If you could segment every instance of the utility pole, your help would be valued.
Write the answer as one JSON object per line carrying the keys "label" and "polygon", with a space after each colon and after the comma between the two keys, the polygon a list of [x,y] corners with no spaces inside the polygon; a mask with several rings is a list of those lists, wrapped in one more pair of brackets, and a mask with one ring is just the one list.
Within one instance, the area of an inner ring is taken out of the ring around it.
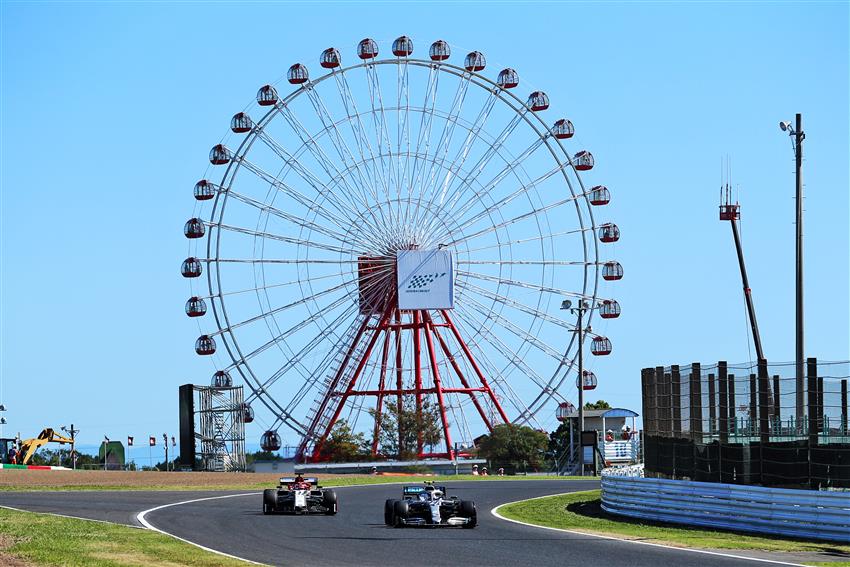
{"label": "utility pole", "polygon": [[64,426],[61,427],[62,430],[70,434],[71,441],[71,451],[72,469],[76,471],[76,466],[77,456],[75,448],[75,435],[81,431],[74,428],[74,424],[72,423],[69,429]]}
{"label": "utility pole", "polygon": [[[577,381],[578,397],[578,422],[580,444],[584,425],[585,410],[583,397],[584,385],[583,352],[583,318],[584,312],[593,309],[586,301],[580,299],[576,307],[572,307],[572,302],[569,300],[563,300],[561,307],[562,311],[569,308],[570,312],[577,315],[577,329],[576,329],[578,345],[578,377]],[[579,452],[579,462],[580,468],[579,475],[584,477],[584,449],[580,445]]]}
{"label": "utility pole", "polygon": [[170,471],[169,470],[168,449],[168,441],[167,434],[163,433],[163,438],[165,449],[165,462],[166,472]]}
{"label": "utility pole", "polygon": [[796,413],[798,430],[802,431],[802,421],[805,414],[804,394],[805,386],[804,323],[803,284],[803,191],[802,168],[803,151],[802,143],[805,138],[805,134],[802,128],[802,115],[797,112],[795,128],[791,126],[790,122],[780,122],[781,131],[787,131],[792,138],[792,143],[795,155],[796,191],[796,312]]}

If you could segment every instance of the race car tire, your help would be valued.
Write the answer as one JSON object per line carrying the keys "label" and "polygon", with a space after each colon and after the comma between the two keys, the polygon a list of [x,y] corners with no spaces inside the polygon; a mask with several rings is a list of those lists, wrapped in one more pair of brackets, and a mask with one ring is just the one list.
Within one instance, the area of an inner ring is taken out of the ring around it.
{"label": "race car tire", "polygon": [[464,500],[460,504],[460,514],[461,516],[469,519],[469,522],[463,525],[463,528],[469,529],[474,528],[477,524],[477,510],[473,501]]}
{"label": "race car tire", "polygon": [[394,499],[387,499],[385,502],[385,506],[384,515],[385,525],[390,526],[394,526],[395,522],[394,507],[396,500]]}
{"label": "race car tire", "polygon": [[338,503],[337,494],[332,490],[325,490],[323,494],[323,504],[327,510],[325,513],[327,515],[336,515],[338,507]]}
{"label": "race car tire", "polygon": [[263,495],[263,513],[267,515],[273,513],[275,509],[276,503],[276,489],[265,489]]}
{"label": "race car tire", "polygon": [[393,508],[394,516],[394,526],[397,528],[401,528],[405,526],[404,519],[406,519],[409,513],[409,503],[404,500],[394,502],[394,510]]}

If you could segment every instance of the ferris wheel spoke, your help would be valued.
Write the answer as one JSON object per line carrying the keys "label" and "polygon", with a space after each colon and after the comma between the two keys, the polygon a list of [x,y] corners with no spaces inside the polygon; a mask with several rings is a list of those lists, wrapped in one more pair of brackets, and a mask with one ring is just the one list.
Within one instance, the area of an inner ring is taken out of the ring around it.
{"label": "ferris wheel spoke", "polygon": [[209,336],[213,336],[242,327],[246,325],[272,317],[295,307],[303,305],[320,298],[346,288],[347,281],[337,285],[284,305],[262,313],[259,315],[231,324],[227,327],[215,332],[210,333]]}
{"label": "ferris wheel spoke", "polygon": [[526,219],[534,218],[541,214],[574,201],[574,198],[568,198],[540,207],[497,224],[494,224],[486,228],[465,236],[462,238],[451,241],[448,245],[452,246],[498,230],[505,227],[509,226]]}
{"label": "ferris wheel spoke", "polygon": [[261,238],[278,241],[299,246],[304,246],[310,248],[320,249],[343,254],[357,254],[354,248],[344,248],[328,244],[305,239],[293,238],[262,231],[258,231],[244,228],[221,224],[216,225],[212,224],[209,226],[214,226],[219,229]]}
{"label": "ferris wheel spoke", "polygon": [[[326,192],[326,185],[311,171],[304,166],[298,156],[305,151],[309,151],[309,143],[303,143],[294,154],[288,151],[264,129],[257,129],[257,135],[271,150],[285,161],[284,167],[291,167],[315,192],[317,197],[322,196],[340,213],[344,215],[346,224],[354,221],[350,215],[352,208],[351,202],[344,204],[335,194]],[[293,193],[292,197],[305,206],[317,208],[316,201],[296,191],[256,165],[249,162],[243,157],[246,167],[254,173],[277,188],[283,190],[288,194]],[[323,216],[341,228],[340,217],[323,207],[318,207]],[[329,126],[323,122],[324,128],[323,133],[327,133],[332,128],[336,130],[336,125],[331,121]],[[358,169],[358,174],[362,175]]]}
{"label": "ferris wheel spoke", "polygon": [[[479,137],[480,133],[486,124],[498,98],[497,89],[493,88],[468,132],[466,137],[461,147],[452,162],[458,164],[457,169],[461,170],[465,164],[471,150],[473,144]],[[445,202],[445,197],[450,188],[454,183],[456,177],[448,170],[441,184],[440,195],[440,203]],[[465,177],[465,181],[474,174],[471,170],[470,173]],[[435,187],[434,196],[437,192]]]}
{"label": "ferris wheel spoke", "polygon": [[[258,166],[244,158],[239,158],[240,163],[252,173],[264,181],[268,183],[277,190],[288,196],[309,210],[315,211],[317,215],[322,217],[331,222],[343,230],[346,230],[345,225],[355,221],[347,214],[342,218],[318,204],[316,200],[308,197],[299,192],[287,184],[280,181],[275,177]],[[326,196],[329,202],[335,205],[338,212],[352,211],[351,207],[339,203],[335,197]],[[317,192],[317,197],[323,194],[321,190]]]}
{"label": "ferris wheel spoke", "polygon": [[[199,297],[203,299],[210,299],[220,297],[236,295],[248,293],[254,293],[260,290],[272,289],[303,284],[303,280],[297,279],[285,282],[260,286],[256,286],[248,288],[231,291],[222,291]],[[321,280],[331,278],[340,278],[340,273],[332,273],[332,274],[321,276],[316,276],[310,279],[312,281]],[[352,274],[354,272],[348,272]]]}
{"label": "ferris wheel spoke", "polygon": [[[439,174],[439,169],[435,169],[435,165],[438,161],[442,164],[446,161],[456,125],[468,91],[469,81],[465,80],[460,80],[449,110],[445,114],[445,122],[439,139],[436,146],[438,151],[435,155],[435,160],[427,169],[427,175],[423,176],[421,183],[417,181],[416,185],[421,188],[423,194],[428,195],[429,191],[433,186],[436,178]],[[433,202],[433,195],[427,199],[428,204]]]}
{"label": "ferris wheel spoke", "polygon": [[[317,321],[324,315],[320,312],[314,314],[293,326],[286,331],[275,336],[269,341],[265,343],[248,354],[242,357],[242,361],[247,361],[267,350],[279,342],[284,341],[295,333]],[[344,304],[345,302],[350,301],[350,297],[344,296],[328,306],[324,311],[332,310]]]}
{"label": "ferris wheel spoke", "polygon": [[[503,147],[504,141],[509,133],[513,131],[520,122],[519,117],[515,117],[505,128],[497,139],[491,142],[486,142],[488,149],[473,168],[469,170],[458,187],[453,190],[451,198],[445,200],[445,195],[441,196],[440,204],[446,203],[447,206],[456,210],[456,218],[461,218],[468,208],[481,199],[481,195],[487,194],[501,182],[507,176],[513,172],[522,185],[522,182],[516,172],[522,168],[522,162],[529,156],[542,144],[543,140],[539,137],[516,158],[509,161],[503,154]],[[507,165],[478,191],[473,191],[463,207],[455,209],[453,205],[477,177],[476,168],[480,172],[495,155],[499,155]],[[476,216],[485,216],[492,211],[485,207],[486,211]],[[543,180],[551,174],[544,174]],[[428,226],[425,230],[429,230],[433,227]],[[431,202],[436,204],[436,200]]]}
{"label": "ferris wheel spoke", "polygon": [[[523,341],[523,345],[527,343],[537,348],[540,352],[549,356],[559,363],[563,360],[563,354],[549,345],[538,337],[523,329],[498,312],[487,310],[489,309],[471,296],[467,298],[474,304],[473,307],[484,317],[494,320],[518,338]],[[537,320],[532,320],[532,327]]]}
{"label": "ferris wheel spoke", "polygon": [[[351,89],[344,72],[335,73],[335,78],[342,103],[346,113],[347,120],[357,144],[364,165],[367,163],[371,164],[371,171],[375,179],[375,185],[382,187],[387,191],[388,183],[381,168],[377,167],[374,160],[375,155],[360,114],[358,111],[355,99],[351,93]],[[375,198],[378,199],[377,186]],[[371,160],[366,157],[367,151],[369,156]]]}
{"label": "ferris wheel spoke", "polygon": [[[393,168],[392,151],[392,146],[389,135],[379,79],[375,65],[367,65],[366,74],[372,112],[372,121],[375,129],[378,153],[381,158],[381,165],[386,179],[390,182],[396,179]],[[390,183],[385,187],[387,199],[392,200]],[[388,160],[383,159],[385,154],[389,156]],[[396,222],[398,218],[390,220]]]}
{"label": "ferris wheel spoke", "polygon": [[556,260],[458,260],[457,263],[467,265],[548,265],[571,266],[583,266],[588,265],[584,262]]}
{"label": "ferris wheel spoke", "polygon": [[[515,199],[535,189],[542,183],[554,175],[563,171],[563,166],[557,166],[529,182],[520,184],[520,188],[469,218],[459,222],[459,228],[463,229],[491,213],[493,209],[503,208]],[[515,171],[522,160],[518,159],[508,165],[484,186],[481,192],[488,193],[493,189],[509,174]],[[458,218],[462,219],[479,198],[477,195],[473,195],[460,206],[456,208]],[[577,197],[571,197],[568,201],[574,201]],[[538,147],[543,141],[538,139]],[[460,193],[458,193],[455,199],[460,197]],[[531,149],[537,147],[533,144]]]}
{"label": "ferris wheel spoke", "polygon": [[[304,166],[295,154],[291,153],[287,150],[272,136],[264,129],[258,129],[256,131],[258,138],[270,149],[282,159],[284,160],[284,164],[283,168],[290,167],[305,181],[315,190],[320,193],[323,184],[319,178]],[[269,174],[270,177],[275,178]]]}
{"label": "ferris wheel spoke", "polygon": [[[409,78],[407,61],[403,61],[398,66],[396,128],[397,132],[396,141],[397,150],[396,154],[398,163],[396,168],[398,177],[397,184],[400,201],[402,188],[407,180],[407,172],[410,154],[409,109],[410,105],[408,85]],[[406,149],[402,150],[404,145]]]}
{"label": "ferris wheel spoke", "polygon": [[[314,109],[324,128],[333,134],[329,136],[333,145],[345,168],[349,168],[349,163],[358,163],[351,150],[348,146],[317,90],[311,87],[307,92]],[[364,178],[363,171],[358,167],[354,167],[353,170],[356,174],[360,182],[353,184],[359,189],[363,197],[363,202],[369,203],[371,198],[377,199],[377,191],[373,183],[369,180],[368,176]],[[371,195],[365,192],[366,188],[370,189]],[[381,221],[386,224],[386,219],[382,218]],[[335,168],[338,173],[339,168]]]}
{"label": "ferris wheel spoke", "polygon": [[[493,156],[498,154],[504,142],[520,123],[524,112],[522,114],[518,114],[511,119],[496,139],[496,141],[488,147],[484,154],[473,167],[467,177],[468,178],[477,176],[491,160]],[[438,203],[435,199],[437,191],[432,191],[432,203],[436,204]],[[441,206],[443,204],[445,195],[441,193],[439,203]]]}
{"label": "ferris wheel spoke", "polygon": [[[573,297],[581,299],[593,299],[594,296],[572,291],[565,290],[537,284],[509,279],[473,272],[458,270],[457,275],[461,276],[465,276],[481,280],[485,280],[491,282],[530,289],[537,291],[563,296]],[[591,262],[586,265],[593,265]]]}
{"label": "ferris wheel spoke", "polygon": [[[472,312],[467,310],[465,307],[461,307],[461,312],[467,315],[470,320],[474,321],[478,324],[477,328],[481,333],[482,338],[489,343],[513,366],[523,375],[527,377],[543,392],[549,392],[552,388],[524,360],[516,355],[515,350],[511,348],[494,333],[490,329],[486,324],[486,320],[481,320],[471,315]],[[562,360],[559,356],[558,361]]]}
{"label": "ferris wheel spoke", "polygon": [[275,207],[263,203],[230,189],[227,194],[245,204],[271,214],[281,219],[294,224],[302,228],[320,233],[333,239],[338,242],[346,244],[353,243],[364,247],[368,250],[370,245],[366,242],[332,230],[301,217],[285,212]]}
{"label": "ferris wheel spoke", "polygon": [[[516,176],[516,171],[522,169],[522,163],[536,151],[544,142],[543,138],[538,137],[518,156],[511,161],[505,160],[501,151],[496,152],[506,162],[505,166],[492,178],[483,184],[482,191],[486,193],[491,191],[504,179],[513,172]],[[468,186],[470,179],[473,177],[470,172],[464,179],[462,183],[458,186],[447,200],[452,208],[462,195],[461,191]],[[532,187],[557,172],[563,170],[562,166],[554,167],[551,173],[545,174],[530,184],[520,184],[524,187],[528,186]],[[456,208],[458,217],[461,217],[475,201],[475,197],[470,197],[464,204]]]}
{"label": "ferris wheel spoke", "polygon": [[[338,327],[347,318],[351,316],[351,310],[346,310],[310,341],[283,366],[271,376],[265,386],[270,387],[288,373],[293,366],[293,361],[300,361],[319,346],[329,336],[337,336],[337,341],[329,346],[330,351],[346,348],[345,340],[349,333],[334,334]],[[329,372],[334,362],[334,357],[328,357],[313,371],[308,371],[304,381],[286,406],[289,412],[298,408],[320,380]],[[355,317],[349,328],[356,328],[360,323],[359,319]]]}
{"label": "ferris wheel spoke", "polygon": [[[559,355],[556,350],[549,347],[555,354],[547,353],[554,357],[559,363],[558,370],[565,369],[558,380],[557,376],[558,372],[556,372],[551,381],[547,383],[529,368],[520,372],[533,372],[527,376],[541,389],[537,396],[528,407],[530,408],[528,416],[533,417],[537,410],[535,408],[541,406],[554,396],[559,396],[558,392],[569,373],[573,370],[574,360],[568,361],[566,355]],[[485,314],[485,320],[478,321],[476,317],[476,322],[481,324],[481,330],[487,333],[488,336],[493,338],[495,342],[499,344],[498,351],[504,355],[504,352],[513,352],[520,349],[511,349],[488,328],[484,326],[489,315],[489,311]],[[523,360],[520,364],[524,367],[529,367]],[[487,337],[483,337],[489,342],[493,344]],[[592,332],[587,334],[594,336]],[[515,355],[513,359],[518,359]]]}
{"label": "ferris wheel spoke", "polygon": [[467,282],[458,282],[456,285],[461,288],[481,295],[491,300],[500,302],[517,310],[542,319],[563,328],[573,331],[575,326],[528,305],[498,294],[486,289]]}
{"label": "ferris wheel spoke", "polygon": [[[346,319],[352,316],[352,309],[346,309],[309,341],[282,366],[270,376],[268,380],[263,384],[263,388],[270,388],[294,368],[303,367],[301,361],[322,344],[330,336],[337,337],[337,341],[329,346],[331,350],[344,347],[344,341],[347,333],[337,335],[336,332]],[[299,372],[304,381],[287,405],[286,409],[293,412],[301,403],[306,395],[328,370],[333,361],[332,356],[320,362],[319,366],[313,370],[307,370],[306,374]],[[356,316],[350,326],[359,325]]]}
{"label": "ferris wheel spoke", "polygon": [[355,258],[346,260],[342,259],[333,260],[331,259],[321,259],[299,258],[290,259],[274,258],[197,258],[203,262],[234,263],[267,264],[331,264],[335,265],[348,264],[355,264],[359,261]]}
{"label": "ferris wheel spoke", "polygon": [[[285,105],[277,105],[278,112],[282,115],[291,128],[306,146],[311,154],[330,178],[340,174],[339,170],[317,143],[315,137],[310,134],[304,126],[297,118],[291,108]],[[346,190],[341,193],[349,198],[357,196],[363,197],[362,193],[353,188],[346,177],[341,177],[340,179]],[[361,206],[372,215],[375,222],[372,226],[375,227],[379,222],[374,216],[372,209],[369,204],[368,199],[362,199],[358,204],[355,200],[350,201],[355,211]]]}
{"label": "ferris wheel spoke", "polygon": [[575,234],[579,234],[579,235],[592,230],[587,228],[578,229],[555,232],[543,235],[536,235],[531,237],[496,243],[491,245],[469,248],[465,251],[469,253],[493,249],[500,249],[504,247],[509,247],[513,245],[536,241],[547,240],[553,241],[558,237],[563,236],[567,236]]}
{"label": "ferris wheel spoke", "polygon": [[[430,139],[435,111],[439,82],[439,73],[435,72],[435,66],[429,66],[429,71],[428,80],[421,112],[420,123],[415,150],[413,154],[414,160],[408,185],[408,206],[405,212],[405,222],[410,223],[410,216],[409,204],[413,197],[414,188],[418,179],[420,159],[419,158],[420,152],[424,147],[424,154],[427,155],[430,148]],[[416,218],[418,211],[418,200],[417,202],[417,211],[412,218]]]}
{"label": "ferris wheel spoke", "polygon": [[[522,401],[522,397],[517,394],[503,376],[497,365],[492,361],[487,353],[483,349],[479,349],[476,354],[479,361],[487,370],[490,377],[490,382],[495,386],[499,387],[506,396],[511,404],[520,416],[531,412],[530,408]],[[455,321],[466,327],[468,332],[478,333],[479,330],[483,328],[483,323],[470,315],[465,315],[466,311],[464,308],[456,309]],[[493,346],[493,343],[488,338],[481,335],[484,340]],[[498,348],[494,351],[502,354]],[[466,322],[468,318],[471,323]],[[507,363],[511,364],[510,359]]]}

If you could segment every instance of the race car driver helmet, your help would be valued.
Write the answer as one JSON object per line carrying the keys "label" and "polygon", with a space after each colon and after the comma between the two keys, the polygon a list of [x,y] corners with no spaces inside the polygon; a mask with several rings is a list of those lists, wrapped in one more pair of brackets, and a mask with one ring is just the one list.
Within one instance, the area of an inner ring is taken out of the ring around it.
{"label": "race car driver helmet", "polygon": [[437,489],[436,489],[430,493],[431,495],[432,500],[436,500],[442,498],[443,494],[441,490]]}

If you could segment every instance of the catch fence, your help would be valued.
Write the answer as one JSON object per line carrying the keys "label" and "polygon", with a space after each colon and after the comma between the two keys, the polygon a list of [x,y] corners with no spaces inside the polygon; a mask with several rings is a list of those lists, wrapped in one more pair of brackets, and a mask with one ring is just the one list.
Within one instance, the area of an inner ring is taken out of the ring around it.
{"label": "catch fence", "polygon": [[804,376],[797,376],[795,363],[728,364],[722,361],[711,365],[697,363],[642,369],[645,468],[647,476],[713,482],[811,488],[850,488],[850,420],[848,416],[848,382],[850,367],[848,362],[820,362],[811,357],[805,366]]}

